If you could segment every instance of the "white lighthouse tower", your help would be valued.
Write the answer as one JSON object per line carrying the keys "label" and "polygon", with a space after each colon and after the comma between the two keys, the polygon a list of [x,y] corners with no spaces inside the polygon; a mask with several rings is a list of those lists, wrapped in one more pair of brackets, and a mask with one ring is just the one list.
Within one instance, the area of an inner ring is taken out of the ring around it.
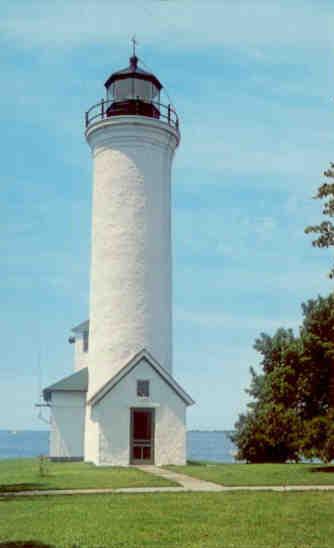
{"label": "white lighthouse tower", "polygon": [[94,394],[112,376],[117,373],[132,356],[143,349],[147,349],[168,372],[172,374],[171,245],[171,170],[174,153],[180,139],[177,116],[171,107],[163,108],[158,99],[162,85],[156,77],[138,67],[138,58],[133,55],[129,67],[114,74],[106,81],[107,101],[88,112],[86,138],[92,151],[93,169],[92,255],[91,266],[90,311],[89,396]]}
{"label": "white lighthouse tower", "polygon": [[[161,84],[156,76],[140,68],[134,51],[127,68],[113,73],[105,83],[106,98],[87,111],[85,119],[85,136],[91,150],[93,166],[92,245],[90,290],[90,320],[74,328],[76,347],[76,373],[70,377],[70,389],[64,391],[64,379],[60,388],[54,385],[43,391],[52,408],[54,441],[51,434],[51,456],[61,458],[81,458],[100,464],[160,463],[185,463],[185,410],[193,401],[172,377],[172,280],[171,225],[171,173],[173,157],[180,140],[178,116],[170,105],[163,105],[160,100]],[[77,421],[67,416],[72,424],[62,425],[64,419],[57,419],[56,397],[74,397],[73,382],[76,387],[76,398],[81,393],[80,420],[83,425],[80,455],[78,447],[64,454],[64,437],[58,433],[69,429],[69,438],[77,427]]]}

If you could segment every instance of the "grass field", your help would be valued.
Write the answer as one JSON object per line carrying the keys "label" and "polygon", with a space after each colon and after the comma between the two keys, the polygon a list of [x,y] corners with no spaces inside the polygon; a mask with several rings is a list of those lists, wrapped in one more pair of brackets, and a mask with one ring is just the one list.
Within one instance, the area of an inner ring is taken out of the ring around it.
{"label": "grass field", "polygon": [[12,541],[36,540],[57,548],[205,548],[333,548],[334,528],[333,512],[334,502],[334,493],[243,493],[171,493],[136,495],[95,495],[46,497],[0,500],[0,546]]}
{"label": "grass field", "polygon": [[168,466],[169,469],[199,478],[228,486],[246,485],[319,485],[334,484],[334,466],[328,466],[316,464],[209,464],[192,464],[185,466]]}
{"label": "grass field", "polygon": [[39,464],[38,459],[11,459],[0,461],[0,492],[9,491],[40,489],[63,489],[98,488],[142,487],[163,486],[177,485],[174,483],[163,479],[134,468],[98,467],[85,463],[53,463],[51,462],[47,464],[47,476],[41,477],[39,473]]}

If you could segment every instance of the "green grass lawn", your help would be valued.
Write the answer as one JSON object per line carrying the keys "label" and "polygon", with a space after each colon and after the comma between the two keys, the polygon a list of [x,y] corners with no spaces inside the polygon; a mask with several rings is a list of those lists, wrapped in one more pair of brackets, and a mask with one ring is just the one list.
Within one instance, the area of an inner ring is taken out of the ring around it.
{"label": "green grass lawn", "polygon": [[162,493],[139,495],[82,495],[0,500],[0,547],[10,541],[20,541],[35,540],[57,548],[208,548],[333,548],[334,528],[333,512],[334,502],[334,493],[245,493]]}
{"label": "green grass lawn", "polygon": [[228,486],[246,485],[327,485],[334,484],[334,466],[328,466],[316,464],[203,464],[194,464],[196,463],[185,466],[168,466],[169,469],[205,480],[214,482]]}
{"label": "green grass lawn", "polygon": [[140,470],[134,468],[112,467],[97,467],[93,465],[81,462],[73,463],[56,463],[48,462],[47,467],[47,475],[43,478],[39,473],[39,464],[38,459],[9,459],[11,460],[0,460],[0,492],[9,491],[40,489],[66,489],[89,488],[106,488],[168,486],[177,484],[152,475]]}

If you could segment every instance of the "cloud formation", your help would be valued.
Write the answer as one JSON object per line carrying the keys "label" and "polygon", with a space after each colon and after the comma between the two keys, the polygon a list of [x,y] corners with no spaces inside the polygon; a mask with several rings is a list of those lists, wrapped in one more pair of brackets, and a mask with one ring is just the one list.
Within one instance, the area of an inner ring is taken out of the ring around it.
{"label": "cloud formation", "polygon": [[38,0],[28,4],[22,1],[12,3],[7,8],[6,16],[2,21],[0,28],[4,36],[27,46],[46,46],[56,48],[71,48],[97,44],[111,47],[137,32],[145,44],[165,50],[196,49],[203,47],[231,46],[239,48],[248,47],[260,59],[266,56],[263,51],[256,51],[257,47],[277,47],[294,46],[321,47],[332,40],[329,29],[333,27],[333,15],[329,1],[316,3],[309,1],[291,3],[285,0],[275,2],[242,0],[218,2],[210,0],[204,3],[199,1],[131,1],[120,2],[101,0],[97,3],[90,0],[63,0],[52,3],[48,3]]}

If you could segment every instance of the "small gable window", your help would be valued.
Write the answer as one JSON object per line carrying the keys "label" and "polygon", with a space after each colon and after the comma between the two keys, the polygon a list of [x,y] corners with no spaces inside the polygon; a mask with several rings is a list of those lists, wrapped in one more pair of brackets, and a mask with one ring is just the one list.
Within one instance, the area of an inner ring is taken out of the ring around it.
{"label": "small gable window", "polygon": [[89,333],[88,331],[84,331],[83,334],[83,352],[87,353],[88,352],[89,340]]}
{"label": "small gable window", "polygon": [[137,380],[137,396],[140,397],[149,397],[149,381],[147,380]]}

